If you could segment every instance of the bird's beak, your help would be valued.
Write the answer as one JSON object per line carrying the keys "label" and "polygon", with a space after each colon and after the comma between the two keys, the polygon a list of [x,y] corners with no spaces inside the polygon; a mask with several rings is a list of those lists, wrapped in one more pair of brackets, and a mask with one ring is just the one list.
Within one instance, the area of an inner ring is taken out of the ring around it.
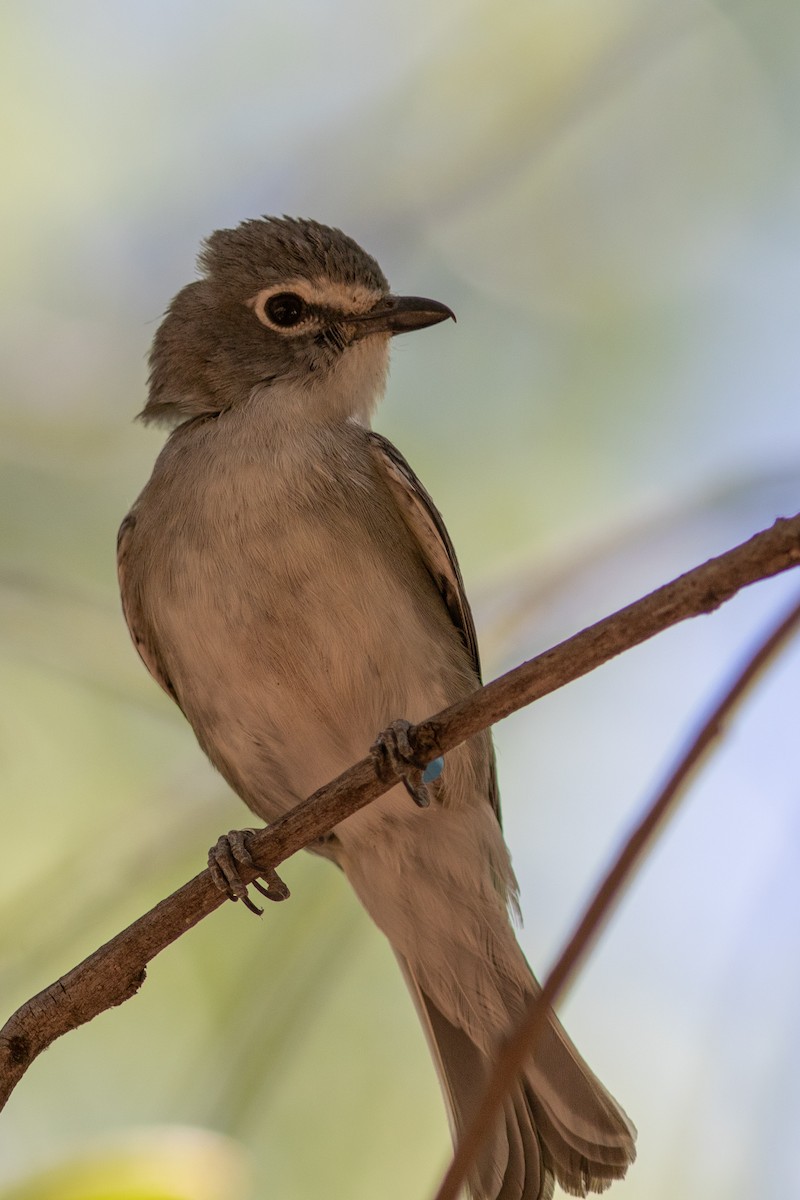
{"label": "bird's beak", "polygon": [[418,297],[387,295],[371,310],[365,313],[348,316],[345,323],[356,327],[356,338],[382,332],[387,332],[393,335],[426,327],[450,318],[456,320],[455,315],[449,307],[437,301]]}

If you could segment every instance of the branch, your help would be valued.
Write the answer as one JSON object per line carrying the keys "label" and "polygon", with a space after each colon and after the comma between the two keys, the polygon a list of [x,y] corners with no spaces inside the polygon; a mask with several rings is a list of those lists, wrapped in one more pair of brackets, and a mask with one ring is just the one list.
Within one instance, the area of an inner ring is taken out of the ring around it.
{"label": "branch", "polygon": [[457,1146],[451,1163],[434,1200],[455,1200],[490,1129],[501,1112],[526,1060],[531,1056],[554,1003],[571,981],[623,889],[627,885],[693,772],[709,751],[741,699],[800,624],[800,604],[799,600],[752,655],[707,718],[639,823],[632,832],[592,897],[573,933],[542,986],[541,992],[530,1002],[517,1027],[501,1048],[476,1113]]}
{"label": "branch", "polygon": [[[684,619],[713,611],[746,585],[777,574],[800,563],[800,517],[782,520],[739,546],[711,560],[517,668],[413,728],[409,735],[421,765],[447,752],[485,728]],[[205,870],[173,893],[53,984],[23,1004],[0,1031],[0,1108],[33,1060],[57,1038],[134,995],[144,981],[147,962],[226,901]],[[390,789],[397,781],[378,778],[372,758],[366,757],[266,829],[259,831],[249,844],[256,863],[275,866]]]}

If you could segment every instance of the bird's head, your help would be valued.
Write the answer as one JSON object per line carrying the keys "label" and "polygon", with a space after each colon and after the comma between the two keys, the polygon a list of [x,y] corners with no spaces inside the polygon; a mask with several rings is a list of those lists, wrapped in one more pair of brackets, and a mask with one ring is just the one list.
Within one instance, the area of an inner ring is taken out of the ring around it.
{"label": "bird's head", "polygon": [[343,232],[309,220],[266,218],[246,221],[234,229],[217,231],[205,241],[198,260],[202,277],[181,290],[171,304],[156,335],[151,352],[149,397],[141,419],[172,424],[204,414],[213,415],[244,404],[256,395],[289,417],[291,412],[323,421],[351,416],[366,420],[384,388],[391,335],[431,325],[454,316],[449,308],[433,300],[392,295],[378,263]]}

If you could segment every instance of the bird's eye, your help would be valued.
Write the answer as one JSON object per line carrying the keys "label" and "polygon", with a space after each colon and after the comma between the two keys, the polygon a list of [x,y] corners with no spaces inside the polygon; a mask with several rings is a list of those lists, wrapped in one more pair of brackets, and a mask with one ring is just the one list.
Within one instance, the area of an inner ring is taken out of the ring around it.
{"label": "bird's eye", "polygon": [[290,328],[300,323],[307,316],[307,306],[303,299],[295,293],[283,292],[271,296],[266,302],[264,308],[265,315],[272,324],[281,328]]}

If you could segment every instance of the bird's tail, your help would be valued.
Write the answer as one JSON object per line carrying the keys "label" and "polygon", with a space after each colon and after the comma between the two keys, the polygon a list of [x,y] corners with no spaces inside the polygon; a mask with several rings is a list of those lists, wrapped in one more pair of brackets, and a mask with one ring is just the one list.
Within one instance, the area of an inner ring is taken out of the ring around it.
{"label": "bird's tail", "polygon": [[[568,1194],[579,1196],[604,1191],[613,1181],[622,1177],[635,1157],[635,1129],[623,1111],[587,1066],[552,1012],[532,1059],[505,1102],[504,1111],[479,1158],[470,1182],[473,1200],[550,1200],[555,1180]],[[397,955],[423,1023],[446,1098],[454,1140],[469,1123],[479,1103],[492,1066],[491,1057],[473,1041],[465,1031],[446,1018],[416,980],[406,959]],[[531,976],[531,995],[538,986]]]}

